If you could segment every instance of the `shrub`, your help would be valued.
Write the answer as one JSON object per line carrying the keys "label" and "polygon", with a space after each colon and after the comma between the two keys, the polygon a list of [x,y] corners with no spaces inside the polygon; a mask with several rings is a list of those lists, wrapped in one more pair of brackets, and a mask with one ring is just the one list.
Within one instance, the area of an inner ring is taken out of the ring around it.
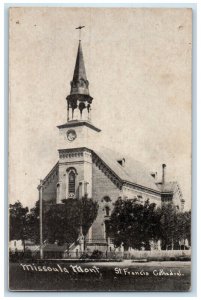
{"label": "shrub", "polygon": [[90,258],[93,259],[101,259],[103,256],[103,252],[98,250],[94,250]]}
{"label": "shrub", "polygon": [[32,253],[31,251],[26,249],[26,251],[25,252],[19,251],[12,252],[11,250],[9,253],[9,260],[12,262],[17,262],[22,261],[28,259],[32,259]]}
{"label": "shrub", "polygon": [[87,253],[83,253],[80,257],[80,259],[87,259],[91,257],[87,254]]}

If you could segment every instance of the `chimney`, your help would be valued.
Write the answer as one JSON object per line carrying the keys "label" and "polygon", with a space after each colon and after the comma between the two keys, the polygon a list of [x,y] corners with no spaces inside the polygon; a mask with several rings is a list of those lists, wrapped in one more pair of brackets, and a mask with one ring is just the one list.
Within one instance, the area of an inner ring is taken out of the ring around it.
{"label": "chimney", "polygon": [[162,184],[164,184],[166,179],[166,164],[162,164]]}

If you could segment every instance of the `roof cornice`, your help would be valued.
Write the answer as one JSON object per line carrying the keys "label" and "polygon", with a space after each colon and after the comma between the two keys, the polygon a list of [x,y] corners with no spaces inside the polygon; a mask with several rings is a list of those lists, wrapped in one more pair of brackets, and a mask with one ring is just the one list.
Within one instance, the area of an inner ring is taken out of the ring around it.
{"label": "roof cornice", "polygon": [[74,121],[70,121],[64,124],[63,124],[56,127],[60,129],[65,128],[70,128],[74,127],[85,126],[98,132],[102,131],[91,123],[87,121],[72,120]]}

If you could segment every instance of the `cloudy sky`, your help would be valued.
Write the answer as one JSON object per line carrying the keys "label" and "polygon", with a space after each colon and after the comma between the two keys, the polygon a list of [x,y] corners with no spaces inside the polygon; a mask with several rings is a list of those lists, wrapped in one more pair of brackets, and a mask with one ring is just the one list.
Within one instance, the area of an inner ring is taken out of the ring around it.
{"label": "cloudy sky", "polygon": [[34,8],[11,8],[10,13],[10,42],[9,61],[10,93],[9,154],[9,194],[10,202],[20,201],[29,207],[33,206],[38,197],[37,185],[40,179],[45,177],[58,159],[58,130],[57,125],[63,124],[66,120],[66,97],[69,93],[75,62],[78,44],[78,33],[75,27],[85,25],[82,36],[82,45],[87,75],[90,85],[90,93],[94,99],[92,107],[92,120],[94,125],[102,129],[101,142],[106,146],[142,162],[152,171],[158,171],[159,178],[161,174],[161,163],[167,163],[167,180],[177,180],[180,184],[187,207],[190,208],[191,196],[191,47],[191,9],[141,9],[115,8],[111,9],[79,8]]}

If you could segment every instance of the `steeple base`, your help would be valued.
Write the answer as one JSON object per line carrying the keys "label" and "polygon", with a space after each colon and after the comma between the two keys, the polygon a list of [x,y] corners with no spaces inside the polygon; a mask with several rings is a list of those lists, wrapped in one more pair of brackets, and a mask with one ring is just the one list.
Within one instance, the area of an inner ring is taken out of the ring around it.
{"label": "steeple base", "polygon": [[72,120],[70,121],[69,121],[66,123],[62,125],[56,126],[60,129],[65,128],[77,127],[81,126],[85,126],[94,130],[98,132],[99,132],[102,130],[94,126],[91,122],[84,120]]}
{"label": "steeple base", "polygon": [[97,138],[101,130],[88,121],[78,120],[72,120],[62,125],[56,126],[59,128],[60,136],[60,143],[59,147],[62,148],[70,148],[83,147],[94,148],[94,145],[98,144],[97,143]]}

